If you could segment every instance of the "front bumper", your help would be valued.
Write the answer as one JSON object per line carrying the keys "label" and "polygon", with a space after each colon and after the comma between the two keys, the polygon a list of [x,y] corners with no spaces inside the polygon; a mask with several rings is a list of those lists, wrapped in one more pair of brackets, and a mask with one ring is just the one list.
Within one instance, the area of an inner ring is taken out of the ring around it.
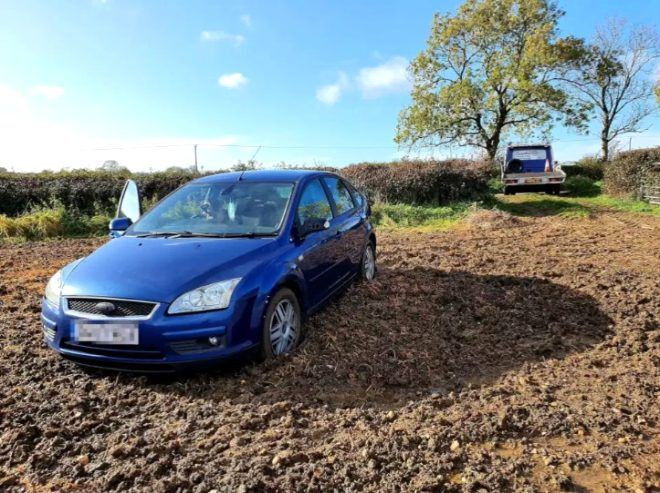
{"label": "front bumper", "polygon": [[[58,308],[43,299],[41,319],[45,343],[66,358],[84,366],[144,373],[169,373],[197,367],[204,367],[248,350],[259,343],[258,328],[250,326],[252,300],[242,300],[225,310],[179,315],[166,315],[167,304],[160,304],[149,317],[125,318],[106,318],[107,322],[129,321],[138,324],[139,344],[132,346],[76,342],[73,338],[74,323],[79,320],[92,320],[103,323],[104,317],[73,314],[62,308],[66,301],[62,299]],[[213,346],[209,343],[209,337],[219,338],[220,344]]]}

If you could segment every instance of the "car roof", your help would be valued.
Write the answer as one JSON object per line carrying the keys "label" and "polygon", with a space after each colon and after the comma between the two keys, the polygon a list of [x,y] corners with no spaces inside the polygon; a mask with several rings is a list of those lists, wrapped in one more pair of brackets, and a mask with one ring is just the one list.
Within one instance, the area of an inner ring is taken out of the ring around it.
{"label": "car roof", "polygon": [[263,170],[250,170],[243,172],[229,172],[210,175],[194,180],[195,183],[224,182],[229,182],[238,181],[239,177],[243,181],[277,181],[296,182],[308,176],[321,175],[325,175],[330,174],[324,171],[305,169],[267,169]]}

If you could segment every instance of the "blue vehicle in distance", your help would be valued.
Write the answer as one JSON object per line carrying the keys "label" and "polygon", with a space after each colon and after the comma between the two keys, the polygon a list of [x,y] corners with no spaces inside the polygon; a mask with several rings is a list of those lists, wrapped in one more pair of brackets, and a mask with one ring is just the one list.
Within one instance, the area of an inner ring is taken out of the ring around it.
{"label": "blue vehicle in distance", "polygon": [[301,339],[305,318],[322,307],[334,295],[356,278],[372,281],[376,273],[376,237],[370,219],[370,209],[365,197],[343,178],[330,173],[307,170],[259,171],[211,175],[192,181],[171,193],[146,214],[140,217],[140,196],[135,182],[127,181],[118,208],[118,217],[110,222],[111,240],[86,257],[66,265],[49,280],[42,303],[41,319],[46,343],[65,358],[87,367],[158,373],[211,364],[235,354],[256,350],[266,359],[292,351]]}
{"label": "blue vehicle in distance", "polygon": [[534,144],[530,145],[511,145],[507,146],[504,159],[501,168],[501,178],[504,185],[504,195],[514,194],[518,192],[536,192],[543,191],[547,193],[558,195],[566,178],[566,174],[557,163],[553,161],[553,153],[550,144]]}

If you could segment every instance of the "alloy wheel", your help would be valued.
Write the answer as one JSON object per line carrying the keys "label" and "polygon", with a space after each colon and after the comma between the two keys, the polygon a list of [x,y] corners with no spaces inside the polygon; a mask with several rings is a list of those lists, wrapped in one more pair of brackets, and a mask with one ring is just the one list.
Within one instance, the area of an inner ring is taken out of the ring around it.
{"label": "alloy wheel", "polygon": [[299,327],[298,319],[293,305],[289,299],[283,299],[277,305],[271,317],[270,324],[270,341],[273,354],[278,355],[290,352],[294,348],[297,338]]}

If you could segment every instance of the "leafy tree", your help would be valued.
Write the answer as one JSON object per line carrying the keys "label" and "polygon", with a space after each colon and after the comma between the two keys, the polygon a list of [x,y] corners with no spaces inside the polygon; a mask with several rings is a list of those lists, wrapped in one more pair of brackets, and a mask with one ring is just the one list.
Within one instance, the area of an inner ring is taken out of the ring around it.
{"label": "leafy tree", "polygon": [[563,12],[550,0],[467,0],[454,16],[436,14],[426,49],[412,61],[410,68],[413,81],[412,104],[400,113],[395,141],[403,146],[439,146],[452,143],[482,148],[492,160],[504,135],[508,132],[523,135],[550,129],[554,120],[563,119],[569,125],[584,128],[586,113],[583,105],[573,103],[561,86],[561,74],[583,54],[583,42],[574,38],[560,38],[557,33],[557,23]]}
{"label": "leafy tree", "polygon": [[258,162],[253,159],[251,159],[245,162],[240,160],[234,165],[230,168],[232,172],[233,171],[248,171],[257,169],[261,166]]}
{"label": "leafy tree", "polygon": [[116,160],[106,160],[99,168],[100,170],[109,172],[120,173],[129,172],[129,170],[125,167],[120,166]]}
{"label": "leafy tree", "polygon": [[[605,161],[609,160],[614,141],[622,134],[643,131],[642,121],[657,109],[652,102],[654,85],[651,81],[650,73],[652,62],[659,57],[658,36],[652,28],[642,27],[627,29],[625,21],[619,20],[611,20],[603,27],[599,29],[581,64],[568,74],[567,81],[574,89],[576,98],[585,104],[589,104],[600,121],[601,158]],[[656,97],[660,97],[660,86],[655,86]]]}

